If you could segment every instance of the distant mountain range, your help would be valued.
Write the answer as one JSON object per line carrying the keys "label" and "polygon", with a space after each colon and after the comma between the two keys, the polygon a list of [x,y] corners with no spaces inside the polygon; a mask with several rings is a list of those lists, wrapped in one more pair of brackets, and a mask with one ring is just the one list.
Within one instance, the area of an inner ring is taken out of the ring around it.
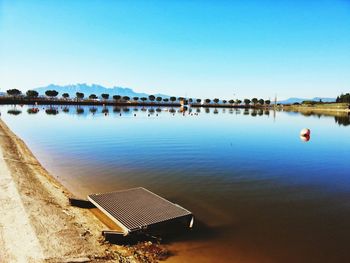
{"label": "distant mountain range", "polygon": [[[95,94],[99,97],[104,93],[109,94],[111,98],[114,95],[129,96],[130,98],[135,97],[148,97],[150,94],[136,92],[129,88],[120,87],[116,87],[108,88],[100,85],[94,84],[89,85],[87,84],[83,84],[65,85],[63,86],[51,84],[45,87],[41,87],[34,89],[41,95],[45,95],[45,91],[50,90],[55,90],[59,92],[59,96],[64,93],[68,93],[71,97],[75,97],[77,92],[81,92],[85,94],[85,97],[87,97],[91,94]],[[158,96],[165,98],[171,97],[169,95],[161,94],[152,94],[157,97]]]}
{"label": "distant mountain range", "polygon": [[318,101],[322,100],[322,102],[334,102],[337,100],[334,98],[327,98],[319,97],[315,97],[311,99],[305,98],[290,98],[285,100],[277,101],[277,103],[283,104],[287,104],[300,103],[304,101],[315,101],[320,102]]}

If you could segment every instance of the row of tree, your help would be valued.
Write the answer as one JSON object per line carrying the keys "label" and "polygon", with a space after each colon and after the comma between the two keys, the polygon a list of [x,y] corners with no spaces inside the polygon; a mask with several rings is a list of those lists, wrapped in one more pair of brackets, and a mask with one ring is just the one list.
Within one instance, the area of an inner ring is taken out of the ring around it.
{"label": "row of tree", "polygon": [[[158,103],[163,102],[167,103],[169,101],[173,103],[177,101],[187,104],[187,103],[191,104],[195,103],[200,104],[202,103],[202,99],[187,99],[183,97],[177,97],[179,98],[173,96],[168,98],[157,97],[153,95],[146,97],[136,97],[131,98],[128,96],[113,95],[112,98],[117,102],[128,102],[132,100],[136,102],[140,100],[144,102],[148,100],[152,102],[157,101]],[[213,103],[218,104],[221,102],[223,104],[239,105],[243,102],[239,99],[233,100],[221,100],[216,98],[212,100],[210,99],[205,99],[203,103],[207,104]],[[272,101],[254,98],[252,99],[244,99],[244,104],[247,105],[253,104],[254,106],[259,105],[270,105],[271,102]],[[9,96],[17,97],[23,94],[21,91],[17,89],[11,89],[6,91]],[[29,99],[34,99],[38,97],[39,93],[34,90],[28,90],[25,95]],[[58,95],[60,93],[55,90],[46,90],[45,95],[50,98],[55,99]],[[80,92],[76,92],[76,97],[74,98],[78,101],[84,99],[85,94]],[[95,94],[90,94],[87,99],[94,100],[98,99],[98,96]],[[110,98],[109,94],[104,93],[100,96],[106,101]],[[71,96],[67,93],[63,93],[61,97],[68,100]]]}
{"label": "row of tree", "polygon": [[350,93],[345,93],[347,94],[342,94],[336,98],[336,102],[341,103],[350,103]]}

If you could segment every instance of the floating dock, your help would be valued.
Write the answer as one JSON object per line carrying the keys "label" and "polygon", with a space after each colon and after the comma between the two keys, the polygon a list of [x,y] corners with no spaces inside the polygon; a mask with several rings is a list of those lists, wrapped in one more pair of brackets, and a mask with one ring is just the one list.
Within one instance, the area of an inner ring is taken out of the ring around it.
{"label": "floating dock", "polygon": [[140,187],[114,192],[88,195],[88,200],[119,226],[121,227],[124,236],[137,232],[141,232],[147,229],[152,229],[166,225],[167,226],[175,225],[179,223],[188,227],[192,228],[194,220],[192,213],[184,208],[167,200],[144,188]]}

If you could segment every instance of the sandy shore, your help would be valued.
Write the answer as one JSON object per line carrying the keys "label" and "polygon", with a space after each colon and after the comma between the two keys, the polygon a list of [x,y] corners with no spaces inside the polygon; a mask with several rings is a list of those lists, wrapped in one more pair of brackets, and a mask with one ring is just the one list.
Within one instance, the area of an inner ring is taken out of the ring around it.
{"label": "sandy shore", "polygon": [[0,246],[0,262],[88,262],[135,262],[135,258],[121,247],[103,242],[100,231],[108,228],[88,210],[81,209],[70,206],[67,199],[70,193],[43,168],[24,143],[8,129],[4,122],[0,120]]}

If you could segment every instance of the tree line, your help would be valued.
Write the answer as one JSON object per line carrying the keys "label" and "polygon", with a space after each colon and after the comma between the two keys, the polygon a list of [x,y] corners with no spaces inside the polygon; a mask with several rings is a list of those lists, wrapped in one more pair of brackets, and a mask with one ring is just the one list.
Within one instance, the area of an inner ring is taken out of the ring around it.
{"label": "tree line", "polygon": [[[137,96],[130,98],[129,96],[113,95],[112,97],[114,101],[119,102],[128,102],[132,101],[137,102],[141,101],[144,102],[148,101],[161,103],[160,102],[168,103],[169,102],[173,103],[177,101],[184,104],[201,104],[203,99],[193,99],[191,98],[187,99],[183,97],[178,97],[172,96],[168,98],[164,98],[159,96],[150,95],[147,97],[137,97]],[[240,100],[241,99],[221,100],[218,98],[212,99],[204,99],[203,102],[205,104],[209,104],[213,103],[217,106],[221,102],[221,104],[226,105],[228,104],[233,105],[241,105],[243,101],[246,106],[253,105],[255,106],[259,105],[263,105],[267,106],[271,104],[271,101],[269,100],[260,99],[256,98]],[[39,97],[39,93],[34,90],[29,90],[23,95],[21,91],[17,89],[7,89],[7,94],[15,98],[20,96],[24,96],[28,99],[35,99]],[[48,90],[44,92],[46,96],[53,100],[56,99],[59,94],[59,92],[55,90]],[[76,92],[74,99],[78,101],[84,100],[85,94],[81,92]],[[93,100],[97,100],[99,97],[95,94],[90,94],[86,99]],[[99,96],[106,101],[110,98],[110,94],[104,93]],[[62,93],[62,98],[67,100],[70,99],[70,95],[67,93]]]}
{"label": "tree line", "polygon": [[339,103],[350,103],[350,93],[345,93],[347,94],[342,94],[336,98],[336,102]]}

